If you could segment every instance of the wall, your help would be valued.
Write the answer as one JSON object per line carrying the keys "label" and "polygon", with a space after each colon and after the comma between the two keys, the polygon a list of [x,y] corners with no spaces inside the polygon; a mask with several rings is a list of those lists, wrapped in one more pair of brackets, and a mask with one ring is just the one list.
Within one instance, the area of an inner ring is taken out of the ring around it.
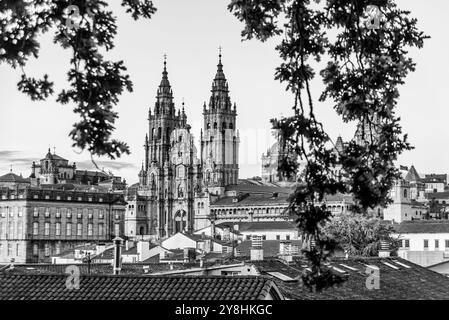
{"label": "wall", "polygon": [[167,249],[173,249],[192,248],[196,248],[196,241],[193,240],[189,238],[181,233],[178,233],[163,241],[162,242],[161,246]]}

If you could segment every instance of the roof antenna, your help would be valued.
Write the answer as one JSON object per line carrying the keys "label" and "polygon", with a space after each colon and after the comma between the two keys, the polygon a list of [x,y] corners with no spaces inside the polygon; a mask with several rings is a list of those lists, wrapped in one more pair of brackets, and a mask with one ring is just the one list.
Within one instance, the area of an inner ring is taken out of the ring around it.
{"label": "roof antenna", "polygon": [[53,147],[54,151],[54,156],[56,154],[55,151],[56,147],[55,149],[55,146]]}

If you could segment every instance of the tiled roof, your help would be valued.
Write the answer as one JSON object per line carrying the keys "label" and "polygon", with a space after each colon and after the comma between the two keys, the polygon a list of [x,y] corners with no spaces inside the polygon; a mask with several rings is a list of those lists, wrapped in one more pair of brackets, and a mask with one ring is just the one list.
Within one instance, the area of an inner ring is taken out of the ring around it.
{"label": "tiled roof", "polygon": [[133,246],[135,247],[130,248],[127,250],[123,250],[122,255],[133,255],[137,254],[137,246]]}
{"label": "tiled roof", "polygon": [[[301,281],[284,281],[274,277],[273,278],[285,297],[292,299],[302,299],[359,300],[365,300],[369,299],[382,300],[427,299],[449,299],[449,278],[403,259],[397,257],[383,258],[368,258],[333,259],[331,265],[336,268],[333,272],[340,275],[344,275],[347,279],[343,284],[326,289],[321,292],[314,293],[302,285]],[[252,261],[262,275],[266,275],[270,272],[277,271],[293,279],[298,279],[308,265],[303,260],[294,258],[293,262],[288,264],[277,261]],[[367,265],[379,268],[379,289],[368,289],[366,285],[368,274],[366,273]]]}
{"label": "tiled roof", "polygon": [[396,232],[400,234],[407,233],[449,233],[449,220],[416,220],[414,221],[405,221],[399,224],[392,225]]}
{"label": "tiled roof", "polygon": [[267,194],[271,194],[276,192],[279,194],[291,194],[293,190],[289,188],[278,187],[262,185],[240,184],[236,185],[230,185],[226,186],[226,191],[235,191],[253,193]]}
{"label": "tiled roof", "polygon": [[[286,240],[263,240],[262,243],[264,258],[270,258],[279,256],[280,246],[280,242]],[[250,250],[252,245],[252,241],[247,240],[241,242],[236,249],[239,255],[239,256],[246,257],[250,256]],[[293,245],[301,246],[301,240],[288,240]]]}
{"label": "tiled roof", "polygon": [[449,191],[445,191],[443,192],[438,192],[426,193],[425,196],[428,199],[449,199]]}
{"label": "tiled roof", "polygon": [[426,174],[424,179],[423,180],[424,182],[429,183],[446,183],[447,179],[447,174]]}
{"label": "tiled roof", "polygon": [[2,286],[0,293],[0,300],[127,300],[176,300],[185,299],[208,300],[259,300],[265,298],[274,284],[272,280],[266,277],[244,276],[235,276],[231,277],[225,276],[150,276],[122,275],[118,276],[96,275],[85,275],[80,277],[79,289],[68,290],[66,286],[67,275],[35,275],[9,274],[5,272],[0,275]]}
{"label": "tiled roof", "polygon": [[217,225],[217,226],[222,228],[228,225],[232,230],[236,224],[239,232],[250,231],[282,230],[283,231],[295,230],[296,228],[294,223],[289,221],[257,221],[255,222],[224,222]]}
{"label": "tiled roof", "polygon": [[18,175],[13,173],[14,172],[10,172],[2,176],[0,176],[0,184],[1,182],[6,183],[27,183],[30,181]]}
{"label": "tiled roof", "polygon": [[404,179],[407,181],[411,182],[414,181],[420,181],[421,179],[418,173],[413,165],[412,165],[408,171]]}
{"label": "tiled roof", "polygon": [[97,260],[103,260],[107,259],[108,260],[112,260],[114,256],[114,247],[107,249],[98,255],[93,259],[94,261]]}
{"label": "tiled roof", "polygon": [[338,194],[330,195],[326,195],[325,197],[325,201],[329,202],[334,201],[340,202],[343,201],[353,201],[353,196],[348,194],[336,193]]}
{"label": "tiled roof", "polygon": [[259,194],[254,194],[250,193],[250,194],[243,198],[237,202],[233,202],[235,197],[231,196],[226,196],[218,199],[218,200],[211,204],[212,209],[217,206],[229,206],[236,207],[252,205],[255,206],[264,206],[268,204],[276,205],[274,204],[287,205],[288,203],[288,194],[279,193],[277,197],[273,197],[273,193]]}
{"label": "tiled roof", "polygon": [[109,177],[109,175],[105,173],[100,171],[82,170],[76,170],[75,174],[78,176],[94,176]]}

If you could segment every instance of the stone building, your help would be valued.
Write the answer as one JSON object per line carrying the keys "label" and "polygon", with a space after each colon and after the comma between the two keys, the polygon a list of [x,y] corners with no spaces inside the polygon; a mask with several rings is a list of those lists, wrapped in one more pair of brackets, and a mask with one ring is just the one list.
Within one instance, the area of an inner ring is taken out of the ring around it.
{"label": "stone building", "polygon": [[88,243],[110,241],[116,236],[123,236],[124,230],[124,212],[125,208],[123,194],[115,192],[110,192],[99,187],[84,187],[62,184],[51,188],[26,186],[13,188],[0,188],[0,263],[15,262],[21,263],[36,262],[49,262],[50,255],[58,254],[77,245]]}
{"label": "stone building", "polygon": [[208,224],[208,214],[207,209],[211,200],[223,194],[226,186],[238,183],[238,151],[239,139],[236,127],[236,104],[232,105],[227,81],[224,74],[220,54],[215,77],[212,84],[212,88],[208,106],[204,103],[203,109],[204,127],[201,132],[199,153],[196,149],[183,104],[181,110],[175,108],[173,93],[169,80],[165,60],[161,83],[158,89],[154,108],[148,112],[149,130],[144,142],[145,159],[139,175],[139,183],[127,191],[126,234],[131,237],[138,235],[150,235],[156,238],[165,238],[181,231],[191,232]]}
{"label": "stone building", "polygon": [[49,148],[46,156],[37,163],[33,162],[31,168],[30,181],[32,185],[37,186],[44,184],[48,184],[71,183],[87,185],[100,185],[109,186],[114,189],[121,190],[125,189],[127,183],[119,177],[101,171],[83,170],[78,170],[75,162],[70,165],[68,160],[54,153],[52,154]]}

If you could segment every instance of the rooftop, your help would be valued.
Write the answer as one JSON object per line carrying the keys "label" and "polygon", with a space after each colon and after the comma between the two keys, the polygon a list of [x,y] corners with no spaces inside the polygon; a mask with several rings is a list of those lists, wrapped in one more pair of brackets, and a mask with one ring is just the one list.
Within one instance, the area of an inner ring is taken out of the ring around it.
{"label": "rooftop", "polygon": [[10,172],[2,176],[0,176],[0,183],[29,183],[29,179],[26,179],[21,176],[18,175],[13,173],[14,172]]}
{"label": "rooftop", "polygon": [[[384,300],[449,299],[449,278],[403,259],[397,257],[379,258],[354,257],[347,259],[333,259],[330,265],[335,273],[344,276],[347,280],[340,285],[329,288],[321,292],[312,292],[307,288],[303,286],[300,280],[302,272],[307,272],[308,264],[301,259],[295,258],[289,265],[278,260],[260,261],[253,261],[254,264],[262,275],[270,275],[281,290],[284,296],[290,299],[309,300]],[[379,289],[368,289],[366,283],[368,275],[366,271],[368,266],[379,271]]]}
{"label": "rooftop", "polygon": [[238,232],[250,231],[273,230],[280,230],[284,231],[295,230],[296,228],[294,223],[289,221],[256,221],[254,222],[224,222],[216,225],[221,228],[228,227],[232,229],[236,226],[238,226]]}
{"label": "rooftop", "polygon": [[412,221],[405,221],[399,224],[394,224],[393,227],[397,233],[401,234],[408,233],[449,233],[449,220],[416,220]]}
{"label": "rooftop", "polygon": [[207,276],[155,276],[121,275],[117,276],[105,275],[81,275],[78,290],[69,290],[66,286],[67,275],[61,274],[41,274],[37,275],[19,274],[10,274],[3,272],[0,276],[0,280],[2,284],[2,291],[0,291],[0,300],[139,300],[176,300],[185,299],[208,300],[260,300],[266,297],[274,285],[273,281],[267,277],[245,276]]}
{"label": "rooftop", "polygon": [[[264,258],[269,258],[278,257],[280,250],[280,243],[287,241],[287,240],[263,240],[262,242],[263,254]],[[236,249],[239,254],[239,256],[244,257],[250,257],[250,250],[252,245],[252,241],[247,240],[241,242]],[[292,245],[295,245],[301,247],[302,242],[299,240],[288,240]]]}

